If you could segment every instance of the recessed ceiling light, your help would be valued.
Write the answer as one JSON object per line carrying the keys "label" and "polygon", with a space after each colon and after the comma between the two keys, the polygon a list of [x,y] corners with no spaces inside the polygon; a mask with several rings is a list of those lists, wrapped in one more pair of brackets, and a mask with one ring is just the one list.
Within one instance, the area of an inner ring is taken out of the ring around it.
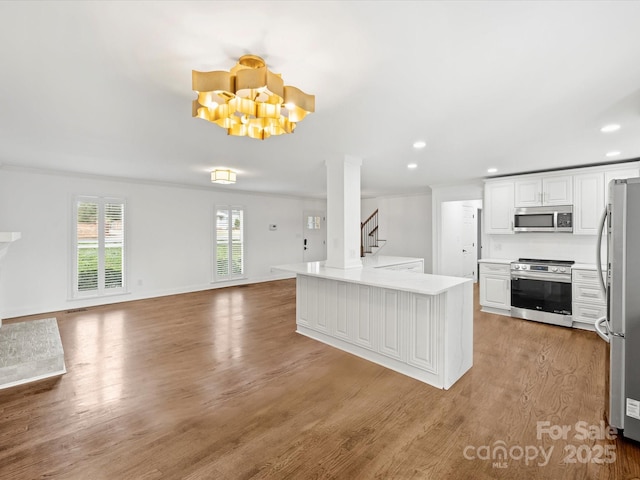
{"label": "recessed ceiling light", "polygon": [[407,168],[412,169],[413,169],[417,168],[417,164],[415,163],[411,163],[407,165]]}
{"label": "recessed ceiling light", "polygon": [[424,141],[417,141],[413,143],[413,147],[417,149],[420,149],[425,147],[426,146],[426,142]]}
{"label": "recessed ceiling light", "polygon": [[609,151],[611,152],[607,152],[606,155],[608,157],[613,157],[618,156],[622,153],[619,151]]}
{"label": "recessed ceiling light", "polygon": [[601,132],[606,133],[608,133],[616,131],[620,129],[622,127],[618,124],[610,124],[606,125],[601,128]]}
{"label": "recessed ceiling light", "polygon": [[487,171],[489,173],[495,173],[499,170],[496,168],[495,168],[491,167],[493,168],[488,168]]}

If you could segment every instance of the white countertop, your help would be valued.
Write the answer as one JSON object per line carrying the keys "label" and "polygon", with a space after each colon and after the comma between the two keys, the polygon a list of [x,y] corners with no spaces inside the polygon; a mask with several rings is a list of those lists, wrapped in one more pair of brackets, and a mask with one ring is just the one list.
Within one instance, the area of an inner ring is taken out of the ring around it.
{"label": "white countertop", "polygon": [[[373,267],[369,265],[357,268],[344,269],[325,267],[323,262],[308,262],[275,266],[272,268],[294,273],[342,281],[427,295],[437,295],[459,285],[472,281],[472,279],[456,277],[435,275],[386,269]],[[409,259],[408,261],[417,261],[422,259]],[[396,262],[387,265],[395,265],[400,263]],[[394,257],[404,259],[409,257]]]}
{"label": "white countertop", "polygon": [[416,262],[420,262],[423,263],[423,258],[389,256],[379,255],[375,255],[373,256],[367,256],[361,259],[364,267],[377,268],[381,268],[390,266],[394,265],[398,265]]}
{"label": "white countertop", "polygon": [[3,243],[7,243],[15,241],[21,238],[21,232],[0,232],[0,242]]}
{"label": "white countertop", "polygon": [[486,263],[505,264],[509,264],[513,261],[515,260],[511,259],[498,259],[484,258],[478,260],[478,263]]}
{"label": "white countertop", "polygon": [[[572,269],[589,270],[596,270],[596,264],[576,263],[572,265]],[[604,265],[601,267],[605,270],[606,270],[606,266]]]}

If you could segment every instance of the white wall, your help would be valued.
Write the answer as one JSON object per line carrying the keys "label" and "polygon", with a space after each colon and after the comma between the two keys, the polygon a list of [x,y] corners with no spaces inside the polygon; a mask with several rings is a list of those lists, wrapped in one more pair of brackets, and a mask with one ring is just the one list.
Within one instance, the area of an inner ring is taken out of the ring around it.
{"label": "white wall", "polygon": [[361,213],[362,221],[366,220],[375,210],[379,209],[379,238],[387,241],[385,245],[380,251],[379,255],[406,256],[424,258],[425,273],[430,273],[432,269],[431,251],[432,249],[431,192],[413,195],[379,197],[371,199],[362,199],[361,204]]}
{"label": "white wall", "polygon": [[[60,174],[0,168],[0,231],[22,231],[22,239],[14,243],[4,260],[0,277],[0,303],[6,318],[213,288],[234,284],[264,281],[290,276],[281,272],[271,272],[271,266],[302,261],[303,210],[326,210],[326,201],[320,200],[238,193],[229,190],[161,185],[94,177],[69,176]],[[126,213],[128,273],[128,294],[81,300],[70,300],[72,220],[72,202],[75,194],[125,197],[127,202]],[[213,242],[213,217],[215,204],[241,205],[245,207],[245,260],[246,280],[230,283],[212,284]],[[277,224],[277,231],[269,231],[268,224]]]}

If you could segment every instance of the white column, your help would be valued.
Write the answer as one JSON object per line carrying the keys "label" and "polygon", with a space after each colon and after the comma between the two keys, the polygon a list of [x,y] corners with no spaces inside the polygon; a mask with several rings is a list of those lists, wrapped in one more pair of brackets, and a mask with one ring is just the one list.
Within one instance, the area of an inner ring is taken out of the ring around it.
{"label": "white column", "polygon": [[362,267],[362,262],[360,256],[360,168],[363,161],[359,158],[345,155],[344,159],[326,161],[327,173],[327,259],[325,265],[328,267],[345,269]]}

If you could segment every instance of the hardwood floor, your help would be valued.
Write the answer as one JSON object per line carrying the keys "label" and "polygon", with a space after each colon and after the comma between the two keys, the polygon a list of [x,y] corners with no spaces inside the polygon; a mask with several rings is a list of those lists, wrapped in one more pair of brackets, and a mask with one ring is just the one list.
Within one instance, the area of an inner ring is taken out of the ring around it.
{"label": "hardwood floor", "polygon": [[[640,479],[640,446],[623,439],[576,438],[582,426],[591,426],[593,437],[597,437],[604,406],[605,344],[592,333],[481,313],[476,306],[474,325],[474,367],[448,391],[440,390],[302,336],[295,333],[295,280],[283,280],[52,314],[9,320],[4,323],[56,316],[58,320],[68,373],[60,378],[0,391],[0,478],[5,479],[403,479]],[[562,425],[571,426],[564,438],[550,437]],[[537,422],[548,422],[548,430],[538,433]],[[610,458],[616,461],[600,464],[586,461]],[[506,456],[485,459],[501,452],[506,447]]]}

